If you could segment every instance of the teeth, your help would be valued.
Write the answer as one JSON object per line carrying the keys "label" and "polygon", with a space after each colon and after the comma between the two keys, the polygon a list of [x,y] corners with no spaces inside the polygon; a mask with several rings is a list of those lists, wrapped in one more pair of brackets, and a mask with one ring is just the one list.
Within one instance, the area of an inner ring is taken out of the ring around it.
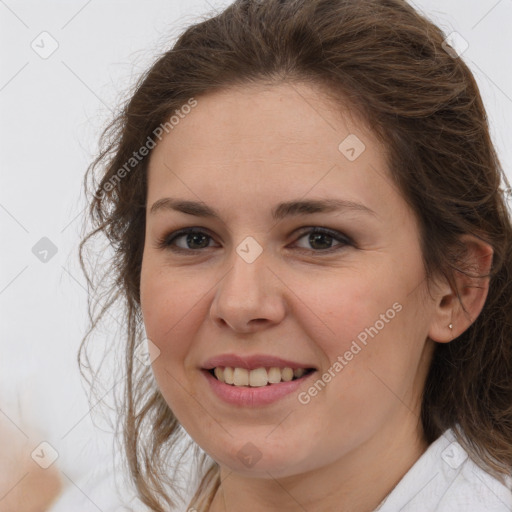
{"label": "teeth", "polygon": [[268,385],[268,376],[267,372],[265,368],[259,368],[248,372],[249,379],[249,385],[252,387],[260,387]]}
{"label": "teeth", "polygon": [[303,368],[296,368],[298,369],[294,369],[293,373],[294,377],[298,378],[302,377],[305,373],[306,370]]}
{"label": "teeth", "polygon": [[282,370],[282,380],[286,382],[291,381],[293,378],[293,369],[287,367]]}
{"label": "teeth", "polygon": [[217,379],[221,381],[224,381],[224,371],[222,367],[217,367],[214,369],[214,373]]}
{"label": "teeth", "polygon": [[234,384],[234,375],[233,369],[229,367],[225,367],[223,373],[224,382],[227,384]]}
{"label": "teeth", "polygon": [[269,384],[276,384],[282,382],[287,382],[291,381],[295,378],[301,378],[306,372],[306,368],[301,368],[293,369],[289,367],[281,368],[276,367],[266,368],[262,367],[250,371],[243,368],[221,367],[214,368],[214,375],[218,380],[227,384],[238,386],[263,387]]}
{"label": "teeth", "polygon": [[234,368],[234,385],[237,386],[248,386],[249,384],[249,373],[246,369],[240,368]]}
{"label": "teeth", "polygon": [[281,372],[280,368],[274,367],[273,367],[268,370],[268,381],[273,384],[281,382]]}

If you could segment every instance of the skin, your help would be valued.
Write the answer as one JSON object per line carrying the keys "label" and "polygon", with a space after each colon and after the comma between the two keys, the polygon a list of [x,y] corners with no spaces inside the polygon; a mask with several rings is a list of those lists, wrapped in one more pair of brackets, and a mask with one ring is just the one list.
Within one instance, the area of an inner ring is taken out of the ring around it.
{"label": "skin", "polygon": [[[384,147],[362,121],[347,111],[334,108],[320,90],[305,84],[243,86],[198,98],[198,105],[152,151],[148,172],[147,225],[141,277],[141,304],[147,336],[161,351],[153,363],[153,372],[166,402],[193,439],[220,465],[222,483],[209,512],[244,510],[251,512],[349,510],[357,512],[373,511],[427,448],[419,418],[420,398],[435,342],[448,342],[467,328],[480,310],[487,294],[484,281],[478,289],[463,286],[470,314],[465,317],[446,282],[433,282],[429,295],[422,261],[417,220],[389,176]],[[299,403],[296,392],[266,407],[236,407],[223,402],[211,392],[199,369],[208,357],[228,353],[247,355],[261,353],[299,361],[318,369],[317,378],[327,371],[365,328],[372,326],[397,302],[402,308],[307,405]],[[275,222],[269,212],[281,200],[341,198],[365,205],[375,213],[348,210],[291,217]],[[221,221],[168,210],[150,213],[151,206],[164,196],[203,202],[220,212]],[[158,247],[158,240],[183,227],[199,227],[205,234],[190,245],[185,235],[173,243],[189,253]],[[355,161],[349,161],[337,147],[350,134],[355,134],[367,147]],[[264,251],[250,264],[236,253],[236,247],[248,236],[252,236]],[[327,227],[353,239],[354,246],[326,236],[312,241],[304,227]],[[470,246],[482,266],[489,265],[493,251],[471,240]],[[261,458],[249,467],[237,456],[250,441]],[[324,247],[338,248],[327,255]]]}

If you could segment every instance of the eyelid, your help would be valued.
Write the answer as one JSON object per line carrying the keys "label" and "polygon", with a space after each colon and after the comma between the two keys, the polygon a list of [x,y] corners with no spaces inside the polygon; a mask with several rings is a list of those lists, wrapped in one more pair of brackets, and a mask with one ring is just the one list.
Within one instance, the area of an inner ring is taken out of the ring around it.
{"label": "eyelid", "polygon": [[[355,242],[349,236],[342,232],[332,229],[319,226],[307,226],[298,229],[297,239],[301,238],[305,235],[309,233],[318,233],[327,235],[331,237],[340,242],[342,242],[348,245],[354,245],[355,247]],[[314,251],[317,252],[327,252],[325,251]]]}
{"label": "eyelid", "polygon": [[207,228],[197,227],[186,227],[165,234],[161,237],[157,239],[155,245],[157,249],[172,250],[176,252],[180,252],[197,253],[202,250],[184,249],[177,247],[171,245],[175,240],[191,233],[198,233],[207,235],[211,240],[215,238]]}
{"label": "eyelid", "polygon": [[[312,233],[318,233],[326,235],[339,242],[339,244],[327,249],[321,250],[298,248],[298,251],[316,254],[328,254],[340,250],[346,246],[358,247],[351,237],[339,231],[332,229],[316,225],[317,226],[304,226],[294,231],[295,243],[306,235]],[[164,235],[156,241],[155,247],[158,249],[167,250],[178,253],[188,253],[191,255],[196,255],[211,247],[207,247],[200,249],[185,249],[171,245],[174,241],[186,235],[193,233],[197,233],[207,235],[210,239],[215,240],[215,238],[207,228],[193,226],[191,227],[183,228]]]}

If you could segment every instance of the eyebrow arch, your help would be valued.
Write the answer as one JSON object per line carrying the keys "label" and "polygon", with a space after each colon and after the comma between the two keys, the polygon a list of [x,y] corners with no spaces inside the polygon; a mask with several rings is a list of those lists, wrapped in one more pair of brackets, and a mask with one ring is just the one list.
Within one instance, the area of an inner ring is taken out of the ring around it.
{"label": "eyebrow arch", "polygon": [[[314,199],[310,200],[295,200],[279,203],[271,212],[272,218],[277,221],[286,217],[328,212],[343,211],[349,211],[360,212],[377,216],[376,213],[365,205],[347,200],[337,199]],[[222,220],[218,212],[202,202],[192,201],[166,197],[158,200],[150,207],[150,214],[154,214],[161,211],[176,211],[195,216]]]}

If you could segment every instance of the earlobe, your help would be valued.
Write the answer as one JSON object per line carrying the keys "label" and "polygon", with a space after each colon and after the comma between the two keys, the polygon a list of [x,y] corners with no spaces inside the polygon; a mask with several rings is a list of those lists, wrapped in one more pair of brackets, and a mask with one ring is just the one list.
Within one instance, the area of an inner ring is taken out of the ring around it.
{"label": "earlobe", "polygon": [[436,297],[435,311],[429,332],[429,338],[439,343],[448,343],[459,336],[470,327],[483,309],[489,291],[489,275],[492,267],[493,249],[489,244],[472,235],[463,235],[459,240],[464,244],[465,252],[463,261],[456,266],[461,270],[453,270],[453,279],[456,286],[455,291],[446,280],[438,287],[438,293]]}

